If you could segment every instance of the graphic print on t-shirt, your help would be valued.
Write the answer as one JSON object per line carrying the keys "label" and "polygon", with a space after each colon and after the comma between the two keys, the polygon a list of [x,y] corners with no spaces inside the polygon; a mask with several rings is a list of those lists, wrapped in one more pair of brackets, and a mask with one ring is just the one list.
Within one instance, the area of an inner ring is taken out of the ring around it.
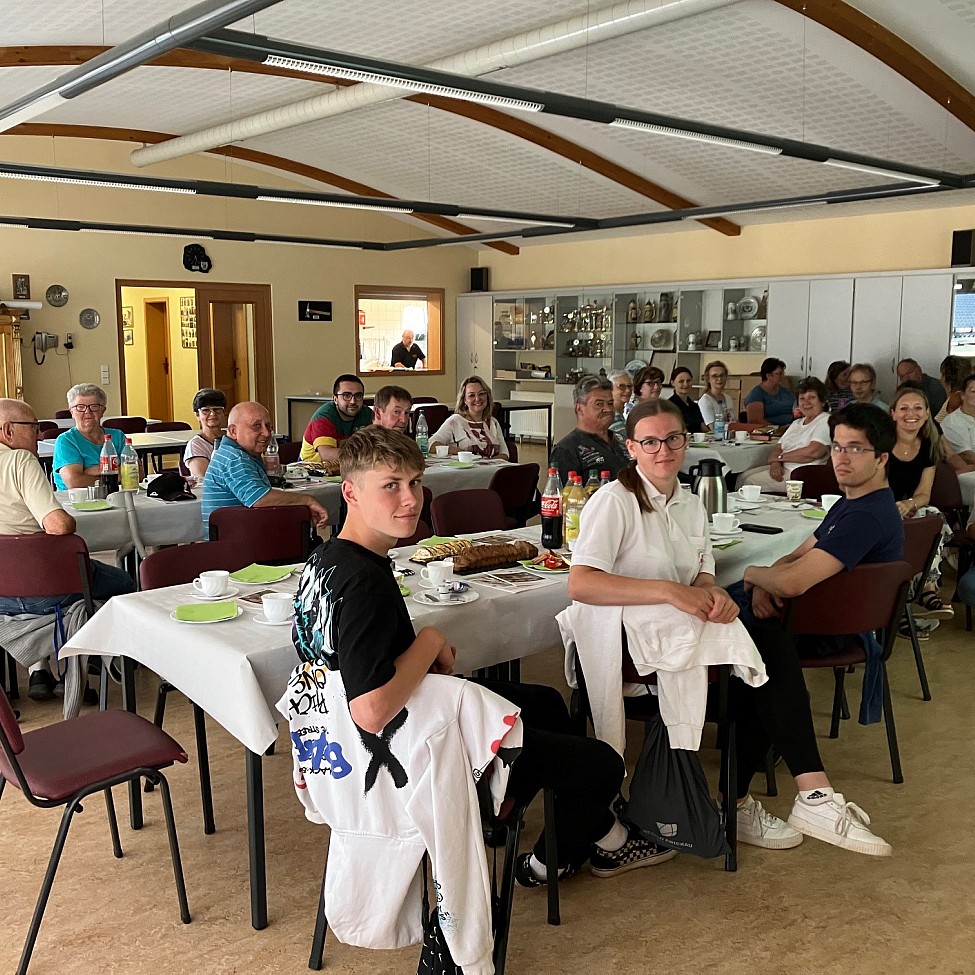
{"label": "graphic print on t-shirt", "polygon": [[309,662],[323,662],[329,670],[338,670],[338,655],[336,625],[338,612],[343,598],[334,596],[329,586],[331,577],[337,570],[337,566],[332,566],[321,572],[316,571],[316,559],[313,555],[301,576],[296,596],[297,609],[294,623],[298,638],[296,645],[301,656]]}

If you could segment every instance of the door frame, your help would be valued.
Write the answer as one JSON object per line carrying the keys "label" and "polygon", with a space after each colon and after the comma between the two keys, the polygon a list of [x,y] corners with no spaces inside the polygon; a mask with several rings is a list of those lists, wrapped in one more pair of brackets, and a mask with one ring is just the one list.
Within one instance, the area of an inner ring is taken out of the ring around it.
{"label": "door frame", "polygon": [[159,288],[193,290],[196,296],[197,316],[197,347],[199,376],[212,374],[209,300],[237,300],[255,305],[254,326],[254,347],[255,399],[267,408],[273,425],[275,421],[275,396],[271,286],[267,284],[221,282],[205,282],[199,285],[195,281],[146,279],[115,279],[119,383],[122,414],[127,413],[121,288]]}

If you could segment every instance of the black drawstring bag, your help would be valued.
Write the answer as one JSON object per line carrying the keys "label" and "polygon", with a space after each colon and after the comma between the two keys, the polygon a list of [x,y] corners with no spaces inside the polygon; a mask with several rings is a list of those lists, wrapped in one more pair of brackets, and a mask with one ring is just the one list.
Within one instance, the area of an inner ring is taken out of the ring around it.
{"label": "black drawstring bag", "polygon": [[682,749],[671,749],[666,726],[658,713],[648,725],[643,748],[635,767],[631,783],[627,818],[647,840],[661,846],[705,858],[712,858],[729,852],[719,807],[710,794],[707,781],[696,753]]}
{"label": "black drawstring bag", "polygon": [[421,867],[423,878],[422,904],[424,937],[418,967],[418,975],[463,975],[463,969],[454,962],[440,925],[437,905],[430,909],[428,892],[427,875],[428,858],[425,853]]}

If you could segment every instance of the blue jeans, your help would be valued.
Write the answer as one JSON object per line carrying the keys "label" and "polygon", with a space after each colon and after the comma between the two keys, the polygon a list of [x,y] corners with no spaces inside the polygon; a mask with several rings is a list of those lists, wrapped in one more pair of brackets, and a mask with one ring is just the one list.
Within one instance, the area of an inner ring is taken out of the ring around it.
{"label": "blue jeans", "polygon": [[975,568],[969,570],[957,581],[957,588],[958,596],[962,603],[968,606],[975,606]]}
{"label": "blue jeans", "polygon": [[[136,591],[135,581],[123,570],[92,560],[92,596],[94,600],[104,601],[113,596]],[[0,598],[0,615],[16,615],[21,614],[42,615],[53,613],[57,604],[66,606],[78,601],[83,597],[79,593],[58,596],[17,598],[12,597]]]}

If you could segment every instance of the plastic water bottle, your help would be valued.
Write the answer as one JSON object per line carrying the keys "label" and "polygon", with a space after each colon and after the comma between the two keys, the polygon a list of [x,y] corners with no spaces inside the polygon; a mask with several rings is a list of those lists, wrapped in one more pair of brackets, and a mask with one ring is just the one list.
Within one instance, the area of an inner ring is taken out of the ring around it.
{"label": "plastic water bottle", "polygon": [[600,478],[596,469],[591,469],[584,490],[587,500],[597,491],[600,486]]}
{"label": "plastic water bottle", "polygon": [[611,472],[607,470],[603,470],[600,474],[600,482],[599,486],[603,487],[611,483],[612,478],[611,476]]}
{"label": "plastic water bottle", "polygon": [[578,539],[580,527],[581,512],[586,503],[587,499],[583,486],[581,475],[573,474],[573,485],[570,491],[565,516],[565,530],[566,544],[571,551]]}
{"label": "plastic water bottle", "polygon": [[420,415],[416,427],[416,442],[425,458],[429,451],[429,427],[423,411],[420,411]]}
{"label": "plastic water bottle", "polygon": [[104,444],[100,456],[99,464],[100,476],[100,484],[108,489],[108,493],[116,493],[119,489],[119,458],[110,435],[106,434],[104,438]]}
{"label": "plastic water bottle", "polygon": [[548,476],[541,500],[541,524],[542,528],[541,541],[542,546],[550,551],[561,547],[563,540],[563,524],[562,493],[556,468],[550,467],[548,471]]}
{"label": "plastic water bottle", "polygon": [[121,454],[119,467],[121,491],[137,491],[140,479],[139,463],[138,456],[132,445],[131,439],[127,437]]}
{"label": "plastic water bottle", "polygon": [[264,460],[266,471],[269,476],[281,476],[282,471],[281,466],[279,447],[276,437],[272,435],[265,452],[264,456]]}
{"label": "plastic water bottle", "polygon": [[713,429],[713,439],[720,442],[725,440],[727,429],[725,411],[719,408],[715,413]]}

